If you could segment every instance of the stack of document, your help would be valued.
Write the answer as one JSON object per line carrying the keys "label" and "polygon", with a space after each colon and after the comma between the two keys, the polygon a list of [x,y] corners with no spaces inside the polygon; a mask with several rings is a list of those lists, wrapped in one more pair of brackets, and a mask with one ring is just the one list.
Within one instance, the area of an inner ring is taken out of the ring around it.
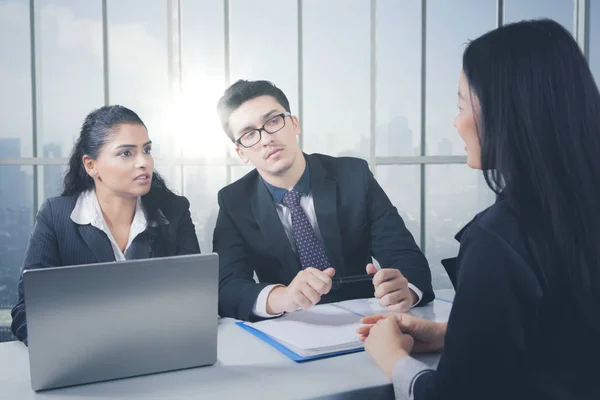
{"label": "stack of document", "polygon": [[[307,310],[285,314],[281,317],[254,323],[242,322],[236,323],[241,327],[274,347],[295,361],[299,362],[364,350],[363,343],[359,340],[356,330],[361,326],[360,319],[365,316],[389,311],[379,305],[376,298],[360,299],[314,306]],[[433,306],[429,306],[411,309],[411,313],[423,318],[436,321],[447,321],[451,306],[451,303],[436,300]]]}
{"label": "stack of document", "polygon": [[267,336],[260,338],[271,344],[267,339],[274,340],[297,355],[302,358],[320,356],[326,354],[345,352],[352,350],[359,350],[363,348],[363,344],[358,338],[356,331],[360,325],[360,315],[339,307],[334,304],[315,305],[306,311],[300,311],[285,314],[279,318],[253,323],[244,324]]}

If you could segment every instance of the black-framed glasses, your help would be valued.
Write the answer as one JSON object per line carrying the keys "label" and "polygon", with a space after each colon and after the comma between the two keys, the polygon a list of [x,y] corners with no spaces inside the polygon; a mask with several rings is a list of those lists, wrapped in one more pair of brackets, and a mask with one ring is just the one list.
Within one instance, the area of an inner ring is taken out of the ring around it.
{"label": "black-framed glasses", "polygon": [[255,145],[261,140],[262,136],[262,130],[270,134],[274,134],[284,128],[285,124],[285,117],[292,115],[288,112],[283,113],[279,114],[272,117],[265,122],[262,127],[245,132],[242,136],[235,141],[235,143],[247,148],[251,147]]}

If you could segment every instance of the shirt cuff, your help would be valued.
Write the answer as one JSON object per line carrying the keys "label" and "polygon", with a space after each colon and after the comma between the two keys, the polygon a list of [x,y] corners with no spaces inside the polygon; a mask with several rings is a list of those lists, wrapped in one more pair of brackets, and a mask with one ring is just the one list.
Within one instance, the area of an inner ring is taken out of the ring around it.
{"label": "shirt cuff", "polygon": [[408,285],[409,289],[410,289],[416,294],[417,298],[416,302],[411,307],[411,308],[414,307],[419,304],[420,301],[423,296],[422,296],[423,294],[421,290],[419,289],[414,285],[409,282]]}
{"label": "shirt cuff", "polygon": [[418,378],[423,374],[434,371],[427,365],[409,356],[406,356],[399,360],[395,365],[392,372],[392,380],[394,388],[395,398],[399,399],[414,400],[414,386]]}
{"label": "shirt cuff", "polygon": [[268,314],[266,309],[267,307],[267,300],[270,293],[275,287],[281,286],[283,285],[274,284],[266,286],[262,289],[257,298],[254,304],[252,311],[255,316],[263,318],[273,318],[282,315],[283,313],[278,314],[274,315]]}

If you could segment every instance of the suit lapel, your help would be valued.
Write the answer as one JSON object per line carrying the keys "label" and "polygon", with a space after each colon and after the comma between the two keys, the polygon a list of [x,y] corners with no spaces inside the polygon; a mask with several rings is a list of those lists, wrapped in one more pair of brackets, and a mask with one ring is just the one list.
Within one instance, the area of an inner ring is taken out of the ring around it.
{"label": "suit lapel", "polygon": [[165,251],[165,247],[159,244],[159,238],[168,231],[169,223],[165,220],[167,222],[157,223],[150,221],[146,230],[136,237],[131,244],[127,252],[127,259],[141,259],[166,256]]}
{"label": "suit lapel", "polygon": [[301,268],[295,253],[293,251],[278,215],[272,198],[263,182],[257,177],[257,189],[250,202],[254,216],[264,236],[268,247],[271,248],[284,267],[284,271],[288,272],[292,280]]}
{"label": "suit lapel", "polygon": [[[458,269],[458,257],[453,257],[455,258],[450,258],[441,260],[441,263],[446,271],[451,282],[455,290],[457,285]],[[484,212],[478,214],[468,223],[455,235],[455,239],[460,243],[463,235],[466,231]]]}
{"label": "suit lapel", "polygon": [[336,182],[327,177],[327,172],[323,167],[319,160],[310,156],[306,156],[309,163],[311,183],[311,190],[319,229],[329,258],[332,265],[338,272],[344,268],[344,264],[342,254],[342,247],[337,208],[338,200],[337,186]]}
{"label": "suit lapel", "polygon": [[456,289],[457,281],[457,258],[455,257],[456,258],[443,259],[441,260],[441,264],[442,264],[452,284],[454,289]]}
{"label": "suit lapel", "polygon": [[110,241],[104,232],[90,225],[79,225],[78,229],[83,239],[99,263],[104,262],[110,262],[115,261],[114,255]]}
{"label": "suit lapel", "polygon": [[[151,236],[150,232],[143,232],[136,237],[131,244],[127,250],[126,255],[126,259],[144,259],[152,257],[152,246],[149,239]],[[157,228],[155,228],[148,228],[153,230]]]}

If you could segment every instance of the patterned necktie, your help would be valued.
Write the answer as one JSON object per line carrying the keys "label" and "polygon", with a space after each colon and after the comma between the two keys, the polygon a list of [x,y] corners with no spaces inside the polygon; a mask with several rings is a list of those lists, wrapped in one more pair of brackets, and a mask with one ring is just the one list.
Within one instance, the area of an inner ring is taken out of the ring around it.
{"label": "patterned necktie", "polygon": [[313,267],[320,270],[324,270],[330,267],[330,263],[327,256],[323,245],[316,235],[305,212],[300,205],[301,193],[291,190],[283,196],[282,204],[289,208],[291,213],[293,237],[294,237],[302,269]]}

